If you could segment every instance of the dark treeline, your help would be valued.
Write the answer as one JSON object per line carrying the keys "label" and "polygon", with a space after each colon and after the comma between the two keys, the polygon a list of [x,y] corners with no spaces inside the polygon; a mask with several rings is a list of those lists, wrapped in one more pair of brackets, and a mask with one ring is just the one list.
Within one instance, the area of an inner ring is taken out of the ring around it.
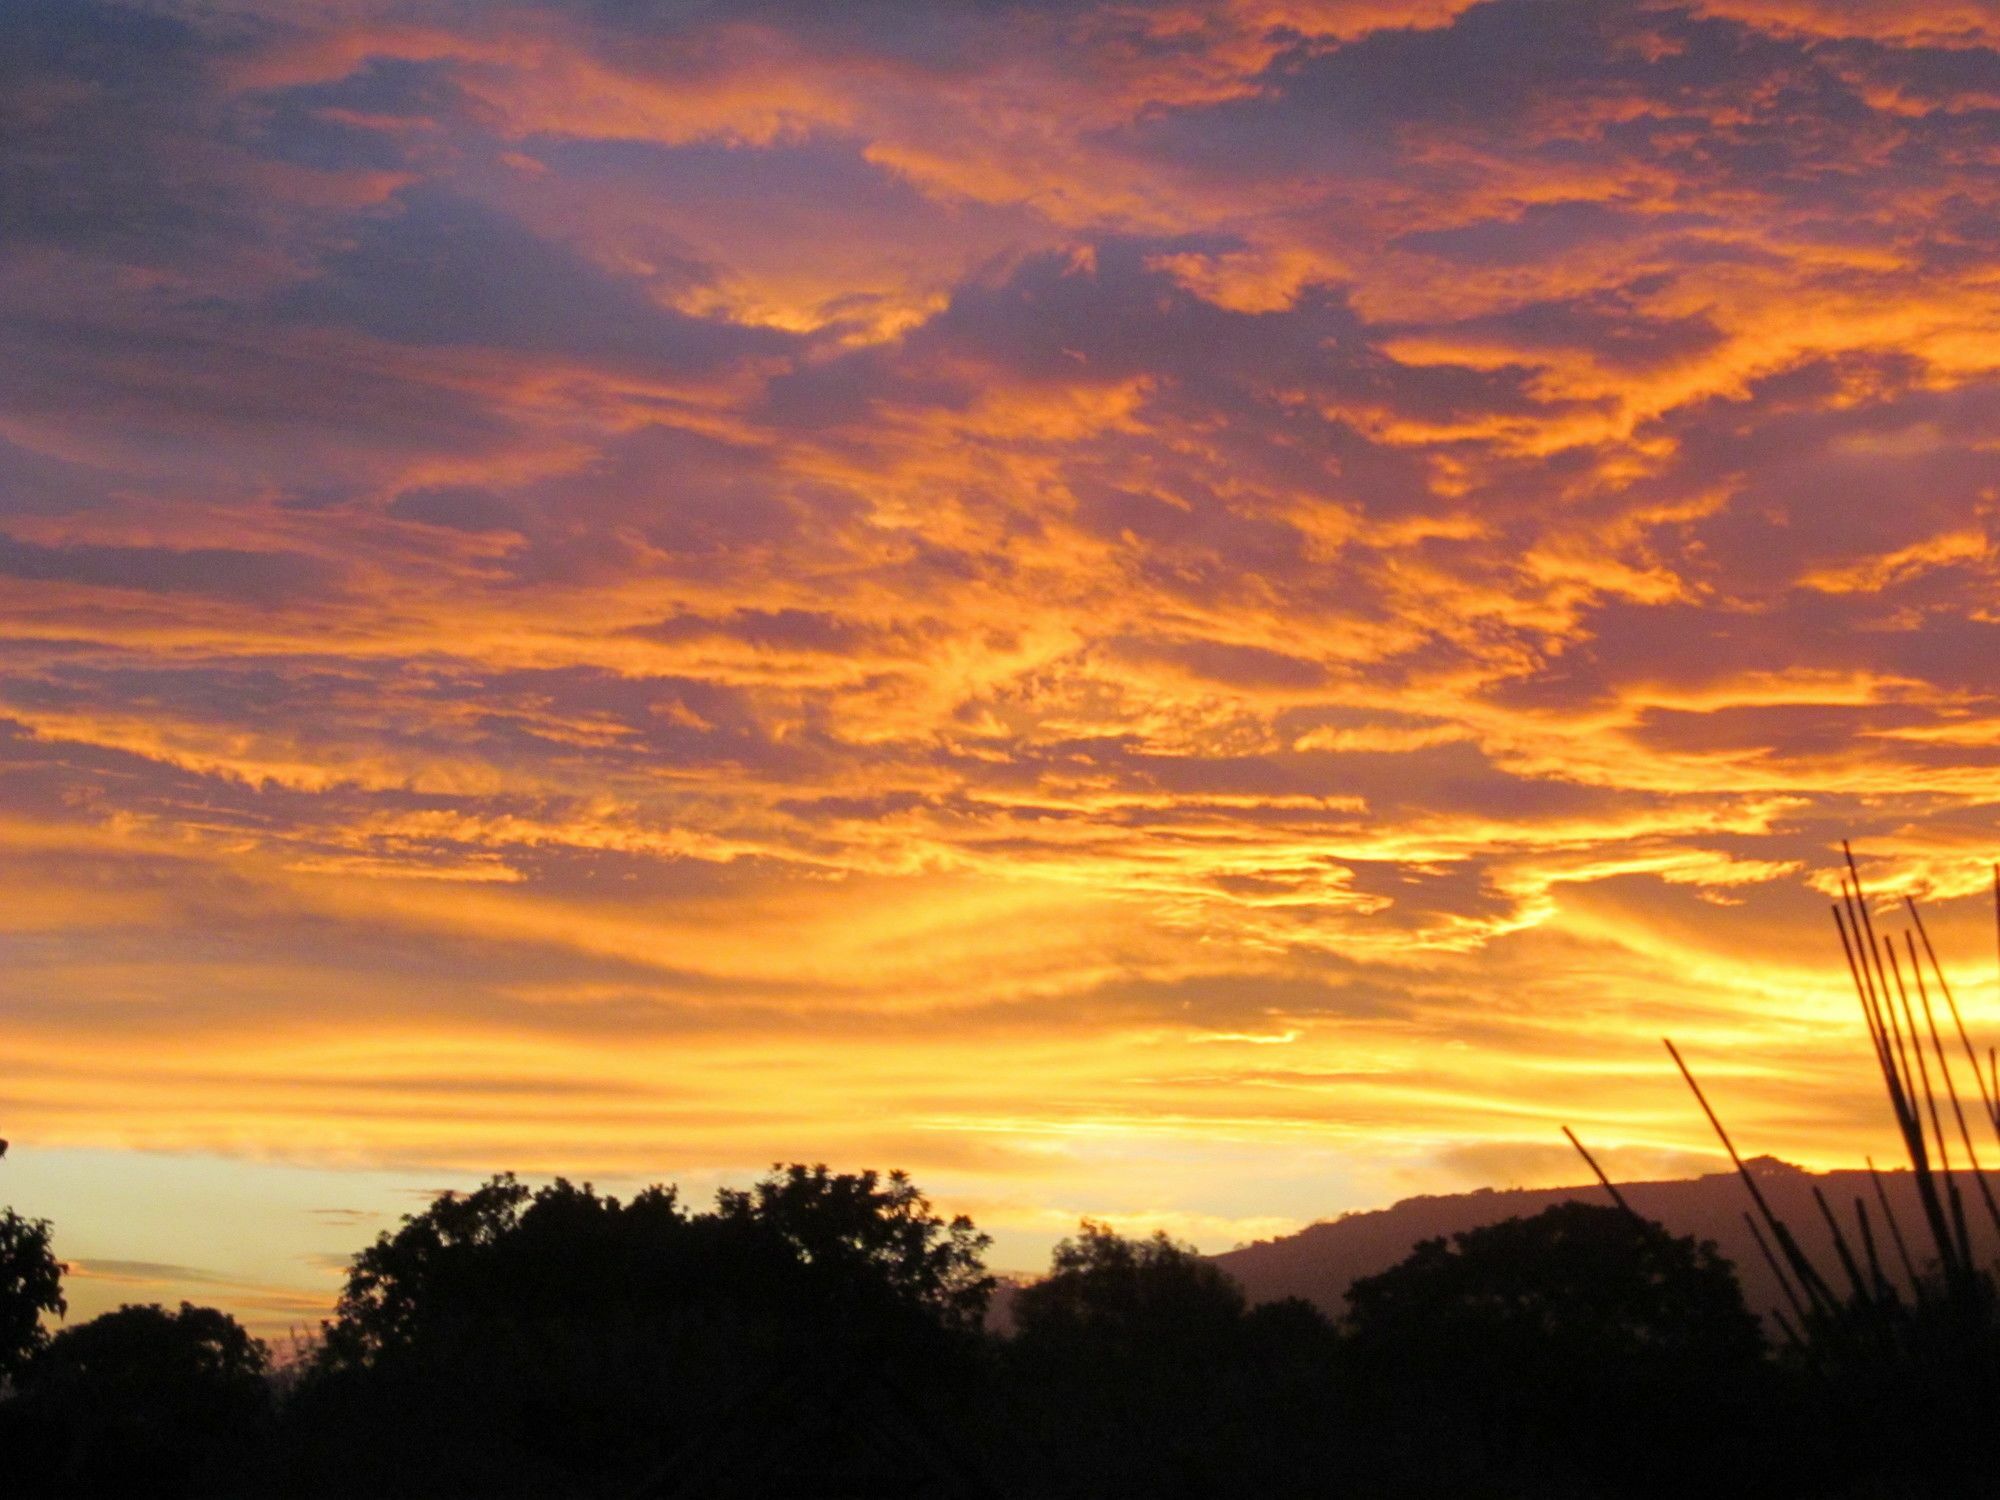
{"label": "dark treeline", "polygon": [[233,1320],[212,1308],[132,1306],[48,1333],[63,1296],[48,1225],[0,1216],[0,1470],[17,1496],[509,1496],[1068,1497],[1853,1495],[1984,1493],[1961,1466],[1969,1433],[1993,1410],[1990,1350],[1955,1348],[1948,1404],[1912,1386],[1907,1362],[1765,1341],[1728,1265],[1711,1249],[1609,1206],[1574,1203],[1418,1247],[1401,1265],[1357,1283],[1338,1323],[1298,1300],[1253,1307],[1214,1265],[1163,1236],[1133,1240],[1091,1223],[1057,1249],[1049,1275],[1012,1293],[1004,1333],[990,1330],[986,1239],[967,1219],[944,1219],[906,1178],[792,1165],[697,1212],[664,1187],[622,1201],[561,1180],[535,1191],[508,1176],[436,1202],[354,1256],[334,1317],[282,1368]]}

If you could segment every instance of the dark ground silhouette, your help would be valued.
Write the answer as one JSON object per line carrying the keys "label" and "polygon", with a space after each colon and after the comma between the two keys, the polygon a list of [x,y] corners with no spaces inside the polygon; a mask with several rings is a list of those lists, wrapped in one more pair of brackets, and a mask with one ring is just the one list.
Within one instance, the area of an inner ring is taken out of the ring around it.
{"label": "dark ground silhouette", "polygon": [[561,1180],[535,1191],[508,1176],[436,1202],[354,1256],[339,1306],[299,1365],[274,1380],[265,1348],[215,1309],[127,1307],[47,1336],[33,1313],[54,1310],[61,1289],[46,1226],[1,1219],[0,1328],[14,1328],[0,1439],[10,1492],[28,1496],[200,1496],[883,1497],[1523,1496],[1638,1496],[1763,1491],[1840,1496],[1982,1493],[1937,1459],[1969,1417],[1993,1410],[1990,1347],[1958,1350],[1945,1400],[1898,1362],[1769,1345],[1728,1264],[1710,1247],[1614,1207],[1574,1202],[1421,1244],[1397,1265],[1353,1282],[1338,1320],[1299,1298],[1257,1305],[1213,1262],[1162,1236],[1134,1241],[1090,1222],[1057,1249],[1049,1275],[1015,1295],[1009,1335],[987,1330],[986,1239],[965,1219],[945,1220],[906,1178],[792,1165],[697,1212],[664,1187],[622,1201]]}

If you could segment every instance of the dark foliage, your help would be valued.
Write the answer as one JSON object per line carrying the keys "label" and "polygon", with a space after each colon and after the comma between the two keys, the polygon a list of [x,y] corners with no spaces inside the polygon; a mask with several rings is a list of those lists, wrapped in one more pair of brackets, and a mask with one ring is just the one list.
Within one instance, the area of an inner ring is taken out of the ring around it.
{"label": "dark foliage", "polygon": [[1695,1482],[1719,1484],[1742,1471],[1731,1447],[1753,1448],[1775,1394],[1757,1326],[1730,1267],[1713,1249],[1615,1208],[1565,1202],[1531,1218],[1515,1219],[1420,1245],[1402,1264],[1350,1288],[1349,1355],[1357,1393],[1403,1472],[1436,1472],[1439,1457],[1473,1468],[1486,1488],[1530,1493],[1566,1486],[1578,1493],[1679,1493]]}
{"label": "dark foliage", "polygon": [[730,1242],[771,1258],[762,1270],[823,1313],[832,1309],[912,1314],[945,1328],[967,1331],[979,1328],[995,1283],[980,1259],[991,1241],[963,1215],[943,1222],[903,1172],[833,1174],[824,1166],[793,1165],[776,1170],[748,1192],[721,1191],[716,1217]]}
{"label": "dark foliage", "polygon": [[1211,1263],[1162,1234],[1136,1242],[1086,1221],[1079,1235],[1057,1247],[1050,1277],[1022,1291],[1014,1305],[1018,1331],[1005,1351],[1012,1455],[1018,1492],[1053,1497],[1191,1497],[1230,1494],[1308,1493],[1317,1489],[1333,1421],[1337,1346],[1333,1326],[1311,1305],[1295,1301],[1248,1309],[1242,1291]]}
{"label": "dark foliage", "polygon": [[[897,1385],[922,1392],[922,1405],[957,1402],[981,1357],[976,1332],[992,1284],[979,1259],[987,1241],[966,1220],[943,1220],[905,1177],[794,1166],[778,1169],[748,1192],[722,1192],[714,1212],[687,1213],[672,1189],[653,1188],[626,1202],[562,1180],[535,1192],[506,1175],[465,1196],[444,1196],[357,1256],[318,1361],[293,1404],[303,1470],[320,1493],[546,1495],[627,1491],[683,1449],[796,1384],[801,1369],[828,1386]],[[365,1452],[348,1441],[357,1428],[373,1435]]]}
{"label": "dark foliage", "polygon": [[[20,1494],[56,1497],[627,1497],[631,1500],[957,1496],[1053,1500],[1230,1500],[1234,1497],[1649,1497],[1672,1493],[1891,1494],[1913,1473],[1928,1494],[1961,1494],[1943,1461],[1953,1429],[1991,1408],[1940,1404],[1897,1363],[1767,1350],[1728,1265],[1709,1247],[1614,1209],[1574,1204],[1419,1246],[1401,1265],[1354,1285],[1342,1325],[1298,1301],[1253,1306],[1213,1263],[1162,1235],[1133,1240],[1090,1222],[1057,1249],[1049,1276],[1014,1296],[1011,1335],[985,1333],[985,1236],[936,1212],[906,1178],[794,1165],[697,1213],[663,1187],[624,1201],[563,1180],[535,1190],[506,1175],[432,1204],[355,1256],[337,1312],[307,1362],[274,1385],[262,1346],[213,1309],[129,1307],[45,1339],[0,1407],[0,1468]],[[1901,1426],[1893,1443],[1873,1435],[1886,1416]]]}
{"label": "dark foliage", "polygon": [[0,1211],[0,1382],[17,1379],[47,1338],[41,1321],[45,1315],[62,1316],[68,1309],[60,1287],[64,1268],[51,1249],[51,1230],[47,1221],[26,1219],[9,1209]]}
{"label": "dark foliage", "polygon": [[83,1496],[141,1494],[163,1500],[210,1495],[246,1484],[265,1447],[270,1413],[267,1349],[232,1318],[219,1310],[182,1303],[176,1312],[154,1305],[128,1305],[55,1335],[30,1363],[7,1414],[14,1477],[40,1493]]}
{"label": "dark foliage", "polygon": [[1356,1282],[1348,1293],[1351,1329],[1357,1348],[1419,1368],[1445,1369],[1465,1365],[1468,1351],[1494,1351],[1517,1369],[1525,1362],[1631,1370],[1697,1363],[1716,1368],[1753,1364],[1762,1354],[1762,1338],[1729,1265],[1713,1248],[1616,1209],[1569,1201],[1529,1218],[1518,1218],[1420,1244],[1398,1267]]}

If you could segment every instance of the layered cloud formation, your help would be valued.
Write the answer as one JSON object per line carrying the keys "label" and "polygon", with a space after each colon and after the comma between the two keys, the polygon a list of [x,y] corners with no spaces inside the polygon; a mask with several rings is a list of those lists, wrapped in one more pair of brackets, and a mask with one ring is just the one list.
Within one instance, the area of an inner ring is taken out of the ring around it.
{"label": "layered cloud formation", "polygon": [[1934,900],[1974,1010],[1998,1019],[1981,893],[1999,822],[2000,12],[1990,5],[1232,0],[1232,4],[684,4],[18,0],[0,20],[0,818],[10,1064],[0,1097],[17,1138],[433,1168],[729,1174],[786,1154],[906,1165],[998,1224],[1057,1233],[1074,1209],[1155,1211],[1210,1241],[1427,1182],[1540,1177],[1569,1118],[1636,1170],[1707,1147],[1653,1040],[1675,1030],[1759,1147],[1830,1162],[1871,1145],[1865,1065],[1823,903],[1843,835],[1882,885]]}

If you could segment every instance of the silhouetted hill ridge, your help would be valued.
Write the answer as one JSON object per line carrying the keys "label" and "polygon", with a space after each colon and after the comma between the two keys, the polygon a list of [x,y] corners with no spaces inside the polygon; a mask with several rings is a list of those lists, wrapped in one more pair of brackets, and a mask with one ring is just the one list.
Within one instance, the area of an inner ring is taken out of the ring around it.
{"label": "silhouetted hill ridge", "polygon": [[[1353,1212],[1308,1226],[1292,1235],[1253,1243],[1213,1257],[1257,1303],[1302,1296],[1336,1317],[1345,1311],[1344,1294],[1353,1281],[1399,1263],[1419,1242],[1542,1211],[1564,1201],[1608,1202],[1602,1186],[1593,1182],[1554,1188],[1483,1188],[1457,1194],[1412,1196],[1383,1209]],[[1731,1170],[1688,1179],[1619,1183],[1619,1190],[1636,1211],[1675,1232],[1713,1241],[1734,1264],[1751,1305],[1761,1311],[1783,1306],[1781,1293],[1743,1219],[1753,1205],[1739,1177]],[[1857,1241],[1854,1200],[1863,1199],[1889,1275],[1900,1285],[1908,1279],[1883,1221],[1874,1185],[1865,1170],[1811,1171],[1765,1155],[1745,1162],[1774,1211],[1786,1220],[1802,1247],[1837,1284],[1839,1270],[1830,1234],[1812,1195],[1815,1186],[1826,1196],[1850,1242]],[[1926,1266],[1928,1237],[1911,1173],[1883,1172],[1881,1182],[1915,1264]],[[1969,1173],[1955,1173],[1976,1253],[1988,1262],[2000,1256],[2000,1238]]]}

